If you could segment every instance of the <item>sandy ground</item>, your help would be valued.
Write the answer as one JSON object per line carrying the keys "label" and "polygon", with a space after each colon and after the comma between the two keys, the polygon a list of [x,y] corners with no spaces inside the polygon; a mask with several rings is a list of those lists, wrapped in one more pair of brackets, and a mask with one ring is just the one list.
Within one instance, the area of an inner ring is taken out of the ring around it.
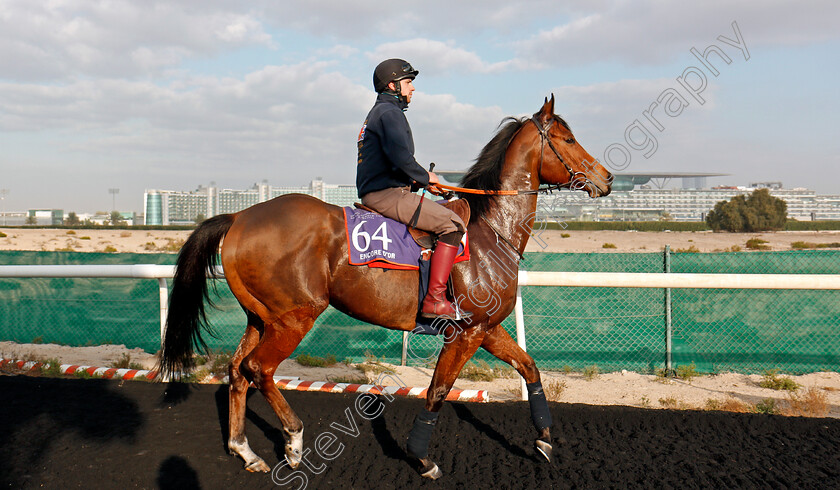
{"label": "sandy ground", "polygon": [[[721,374],[712,376],[700,376],[688,381],[623,371],[588,378],[579,373],[543,372],[543,384],[556,401],[605,405],[623,405],[654,408],[704,408],[711,404],[735,400],[753,405],[772,398],[779,407],[789,406],[791,398],[817,394],[826,401],[828,416],[840,418],[840,372],[816,373],[792,377],[801,388],[793,393],[759,387],[762,375]],[[754,234],[737,234],[702,232],[670,233],[603,231],[545,231],[529,243],[528,251],[570,252],[658,252],[668,243],[674,251],[695,247],[702,252],[729,250],[734,246],[744,248],[749,238],[759,238],[767,241],[772,250],[790,250],[791,242],[802,241],[818,243],[840,242],[840,232],[785,232]],[[0,239],[0,250],[47,250],[103,251],[109,246],[119,252],[159,252],[176,249],[190,231],[70,230],[0,229],[7,236]],[[43,360],[56,358],[65,363],[108,367],[126,355],[147,369],[155,365],[155,357],[140,350],[111,345],[75,348],[52,345],[15,344],[0,341],[0,357],[8,359]],[[309,380],[341,381],[365,376],[357,367],[339,364],[329,368],[306,367],[288,359],[278,367],[277,374]],[[489,390],[492,401],[518,399],[520,382],[517,377],[481,382],[458,379],[455,388]],[[395,379],[407,386],[429,386],[432,370],[424,368],[385,365],[397,375],[385,384],[395,384]],[[612,243],[617,248],[603,249],[603,243]]]}
{"label": "sandy ground", "polygon": [[[748,240],[755,238],[766,241],[767,250],[778,251],[792,250],[791,244],[798,241],[816,243],[840,243],[840,231],[744,233],[715,233],[710,231],[696,232],[644,232],[622,231],[543,231],[530,240],[526,252],[602,252],[606,253],[637,252],[660,252],[669,244],[672,252],[693,249],[705,253],[712,252],[737,251],[738,246],[743,251],[748,251],[746,244]],[[604,248],[604,244],[613,244],[615,248]]]}
{"label": "sandy ground", "polygon": [[135,253],[149,253],[176,252],[189,234],[190,230],[141,230],[87,229],[71,230],[10,228],[0,229],[5,236],[0,235],[0,250],[58,251]]}
{"label": "sandy ground", "polygon": [[[746,242],[753,238],[764,240],[771,251],[791,250],[791,243],[798,241],[817,243],[840,243],[840,231],[754,233],[672,232],[583,231],[551,231],[538,232],[529,242],[526,251],[533,252],[658,252],[669,244],[672,251],[687,250],[693,247],[702,252],[731,251],[735,246],[746,252]],[[190,230],[112,230],[106,229],[56,230],[50,229],[0,228],[7,237],[0,237],[0,250],[19,250],[52,251],[156,253],[177,251],[189,234]],[[616,248],[604,248],[604,244],[613,244]]]}
{"label": "sandy ground", "polygon": [[[543,384],[550,399],[554,401],[600,405],[620,405],[656,409],[706,409],[715,404],[720,407],[733,402],[743,408],[765,403],[769,398],[780,411],[789,408],[792,400],[815,398],[824,402],[824,411],[819,411],[818,415],[840,418],[840,372],[824,372],[795,376],[777,375],[791,378],[800,388],[795,391],[775,390],[759,386],[766,376],[730,373],[697,376],[689,380],[624,371],[586,376],[582,373],[549,372],[542,372]],[[313,367],[300,365],[290,358],[279,365],[276,375],[314,381],[352,382],[361,383],[365,380],[388,386],[398,385],[427,388],[431,380],[432,369],[420,367],[391,365],[382,363],[357,365],[336,364],[330,367]],[[62,363],[106,367],[110,367],[127,355],[134,362],[147,369],[153,369],[157,358],[138,349],[130,350],[118,344],[92,347],[71,347],[48,344],[18,344],[0,341],[0,358],[20,360],[40,360],[59,359]],[[499,377],[491,381],[471,381],[460,377],[453,388],[487,390],[492,401],[520,400],[520,378],[516,377]]]}

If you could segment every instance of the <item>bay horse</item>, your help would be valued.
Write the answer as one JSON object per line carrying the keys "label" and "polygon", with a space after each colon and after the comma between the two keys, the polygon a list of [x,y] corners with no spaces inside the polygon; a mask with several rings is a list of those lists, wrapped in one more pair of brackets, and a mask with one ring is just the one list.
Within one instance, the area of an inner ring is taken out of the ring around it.
{"label": "bay horse", "polygon": [[[306,195],[287,194],[232,214],[218,215],[202,222],[185,243],[177,259],[159,368],[164,377],[191,369],[195,348],[206,348],[200,331],[207,328],[204,305],[209,300],[207,285],[220,253],[226,282],[247,315],[247,327],[229,365],[229,450],[243,458],[246,470],[269,472],[269,466],[250,447],[244,431],[247,389],[251,381],[263,394],[281,422],[286,439],[285,458],[294,470],[302,460],[303,424],[272,381],[278,364],[292,354],[319,316],[329,305],[357,319],[393,330],[412,331],[418,309],[418,271],[394,271],[349,265],[343,209]],[[417,463],[422,476],[435,479],[443,474],[426,453],[438,412],[463,367],[480,346],[514,368],[527,382],[532,419],[537,432],[536,452],[551,461],[550,415],[535,362],[500,325],[514,308],[519,261],[531,234],[537,207],[537,194],[541,183],[585,191],[593,198],[610,194],[612,176],[576,140],[566,122],[554,113],[554,94],[532,117],[506,118],[463,179],[463,187],[484,190],[487,194],[460,194],[472,207],[468,228],[470,260],[455,265],[450,279],[460,308],[473,314],[447,326],[445,341],[438,358],[422,412],[417,415],[407,443],[407,452]]]}

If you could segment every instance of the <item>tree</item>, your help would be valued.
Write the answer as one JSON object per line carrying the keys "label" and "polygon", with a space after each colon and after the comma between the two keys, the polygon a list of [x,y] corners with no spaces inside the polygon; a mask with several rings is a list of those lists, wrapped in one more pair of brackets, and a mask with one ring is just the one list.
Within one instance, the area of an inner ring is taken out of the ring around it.
{"label": "tree", "polygon": [[781,229],[785,226],[787,206],[785,201],[772,196],[767,189],[757,189],[747,197],[740,195],[734,197],[729,201],[719,201],[706,217],[707,224],[715,231],[744,232],[772,231]]}
{"label": "tree", "polygon": [[111,225],[115,226],[122,225],[126,225],[126,221],[122,219],[122,215],[116,210],[111,212],[110,217],[110,221]]}
{"label": "tree", "polygon": [[81,222],[81,221],[75,212],[70,212],[67,217],[64,221],[65,226],[66,225],[73,226],[78,226]]}
{"label": "tree", "polygon": [[37,219],[35,216],[31,215],[30,215],[26,217],[25,224],[28,225],[36,225],[37,223]]}
{"label": "tree", "polygon": [[206,221],[206,217],[205,215],[200,213],[194,219],[194,223],[197,225],[201,224],[205,219]]}

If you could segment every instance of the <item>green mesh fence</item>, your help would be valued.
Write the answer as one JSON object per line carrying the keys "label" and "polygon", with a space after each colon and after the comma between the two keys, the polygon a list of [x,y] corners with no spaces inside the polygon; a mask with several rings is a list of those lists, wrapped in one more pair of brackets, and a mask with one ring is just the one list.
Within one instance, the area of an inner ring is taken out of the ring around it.
{"label": "green mesh fence", "polygon": [[[786,290],[672,289],[673,359],[674,364],[695,364],[700,372],[736,371],[755,372],[778,368],[791,373],[798,373],[840,369],[840,291]],[[789,251],[785,252],[753,252],[718,254],[671,254],[671,272],[682,273],[803,274],[840,274],[840,251]]]}
{"label": "green mesh fence", "polygon": [[[673,365],[694,364],[700,372],[732,371],[753,372],[775,369],[793,373],[840,369],[840,291],[677,289],[671,290]],[[665,295],[663,289],[523,287],[523,298],[528,350],[542,369],[582,369],[596,364],[602,371],[625,369],[648,372],[665,366]],[[72,345],[124,344],[154,353],[159,347],[159,309],[157,281],[132,279],[53,279],[0,279],[0,340],[48,342]],[[398,364],[402,350],[402,333],[360,322],[330,308],[324,313],[294,353],[360,361],[368,354]],[[840,251],[812,251],[721,253],[700,254],[671,253],[671,272],[718,273],[815,273],[840,274]],[[663,253],[626,254],[615,253],[563,254],[527,253],[521,268],[534,271],[663,272]],[[176,256],[169,254],[107,254],[60,252],[0,252],[0,264],[173,264]],[[210,348],[233,351],[244,330],[245,316],[223,281],[215,281],[218,309],[207,310],[217,337],[207,338]],[[443,338],[409,335],[408,364],[415,365],[433,364]],[[502,325],[515,337],[513,314]],[[475,359],[493,362],[494,358],[480,349]]]}

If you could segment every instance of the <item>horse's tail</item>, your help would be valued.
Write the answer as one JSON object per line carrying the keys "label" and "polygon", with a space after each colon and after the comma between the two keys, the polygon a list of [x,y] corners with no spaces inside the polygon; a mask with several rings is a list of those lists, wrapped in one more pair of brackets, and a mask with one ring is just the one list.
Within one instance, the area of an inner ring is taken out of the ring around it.
{"label": "horse's tail", "polygon": [[220,242],[232,226],[236,216],[230,214],[223,214],[207,219],[200,224],[183,245],[177,259],[168,312],[158,368],[164,379],[169,379],[172,375],[189,370],[193,367],[193,354],[196,347],[206,352],[207,346],[201,335],[202,328],[211,333],[205,314],[205,301],[213,305],[208,294],[207,279],[214,276]]}

